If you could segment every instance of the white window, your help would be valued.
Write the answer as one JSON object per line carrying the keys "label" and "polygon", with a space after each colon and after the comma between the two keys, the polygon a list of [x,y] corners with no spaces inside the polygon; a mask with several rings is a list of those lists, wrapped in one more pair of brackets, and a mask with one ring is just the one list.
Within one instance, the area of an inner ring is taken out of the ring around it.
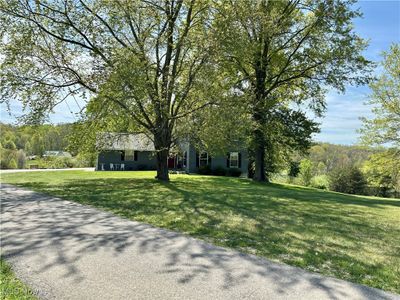
{"label": "white window", "polygon": [[134,150],[125,150],[125,155],[124,160],[127,161],[132,161],[136,160],[134,158]]}
{"label": "white window", "polygon": [[230,168],[239,168],[239,153],[237,152],[230,152],[230,159],[229,157],[230,164]]}
{"label": "white window", "polygon": [[199,164],[200,168],[202,166],[207,166],[208,164],[208,153],[206,152],[201,152],[199,155]]}

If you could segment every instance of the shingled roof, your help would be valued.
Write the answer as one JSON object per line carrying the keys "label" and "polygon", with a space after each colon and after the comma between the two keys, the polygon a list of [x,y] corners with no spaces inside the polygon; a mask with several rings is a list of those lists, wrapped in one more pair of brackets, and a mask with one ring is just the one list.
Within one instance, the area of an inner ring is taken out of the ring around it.
{"label": "shingled roof", "polygon": [[154,144],[152,140],[146,135],[142,133],[129,134],[125,133],[103,133],[98,136],[96,144],[97,150],[123,150],[146,151],[155,151]]}

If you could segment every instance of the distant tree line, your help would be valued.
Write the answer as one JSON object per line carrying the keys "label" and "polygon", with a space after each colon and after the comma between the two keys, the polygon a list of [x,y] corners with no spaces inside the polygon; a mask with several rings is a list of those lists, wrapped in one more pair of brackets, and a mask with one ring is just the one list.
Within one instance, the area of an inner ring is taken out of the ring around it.
{"label": "distant tree line", "polygon": [[[369,146],[347,146],[333,145],[324,143],[315,145],[310,149],[308,156],[301,158],[293,158],[286,172],[289,182],[346,193],[355,194],[373,195],[387,197],[400,197],[400,75],[400,44],[392,44],[390,50],[382,53],[383,59],[380,63],[383,71],[377,79],[369,84],[372,92],[369,96],[368,103],[373,105],[372,111],[374,118],[361,118],[363,125],[360,130],[362,143]],[[379,146],[374,149],[370,146]],[[386,145],[385,149],[380,145]]]}
{"label": "distant tree line", "polygon": [[[18,169],[27,168],[31,159],[37,167],[50,168],[54,168],[78,166],[89,166],[93,164],[93,159],[94,153],[88,154],[79,153],[70,147],[70,138],[73,124],[64,124],[52,125],[48,124],[31,126],[26,125],[18,126],[8,124],[0,123],[0,130],[1,134],[0,141],[0,169]],[[43,158],[44,151],[69,151],[78,158]]]}
{"label": "distant tree line", "polygon": [[68,144],[67,138],[70,132],[71,124],[65,124],[51,125],[49,124],[33,126],[15,126],[13,125],[0,123],[1,136],[0,141],[3,148],[8,149],[19,149],[24,150],[27,155],[32,155],[43,156],[44,151],[59,150],[66,151]]}
{"label": "distant tree line", "polygon": [[400,197],[400,150],[393,148],[337,145],[326,143],[318,143],[310,148],[308,155],[302,155],[292,156],[290,160],[286,164],[282,164],[281,171],[275,174],[274,179],[278,181],[296,184],[345,193],[371,195],[387,197]]}

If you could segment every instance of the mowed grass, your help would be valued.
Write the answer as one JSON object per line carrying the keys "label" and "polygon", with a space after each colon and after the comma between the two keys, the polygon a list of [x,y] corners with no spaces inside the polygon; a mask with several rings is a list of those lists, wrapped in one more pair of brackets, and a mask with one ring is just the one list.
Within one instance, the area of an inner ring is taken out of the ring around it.
{"label": "mowed grass", "polygon": [[183,175],[172,175],[170,184],[156,181],[153,172],[102,172],[64,171],[62,172],[40,172],[7,174],[2,176],[2,181],[14,184],[104,209],[124,217],[185,233],[219,245],[235,249],[324,274],[394,292],[400,293],[400,200],[347,195],[288,185],[268,184],[258,184],[245,179],[205,176]]}
{"label": "mowed grass", "polygon": [[33,300],[37,299],[28,287],[15,277],[9,264],[4,261],[4,259],[0,258],[0,299],[11,300]]}

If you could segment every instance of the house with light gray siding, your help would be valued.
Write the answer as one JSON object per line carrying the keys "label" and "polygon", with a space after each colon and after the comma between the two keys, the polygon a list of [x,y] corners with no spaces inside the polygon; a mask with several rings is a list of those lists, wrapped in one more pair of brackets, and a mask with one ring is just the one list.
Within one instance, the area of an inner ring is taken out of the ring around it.
{"label": "house with light gray siding", "polygon": [[[99,152],[96,170],[101,171],[107,171],[111,170],[118,171],[151,170],[156,170],[156,155],[154,144],[151,139],[142,133],[137,134],[103,133],[97,140],[97,148]],[[188,173],[198,173],[201,168],[206,168],[212,171],[217,169],[221,170],[240,169],[242,176],[246,176],[248,171],[248,156],[245,147],[238,147],[226,153],[218,155],[212,155],[205,151],[197,149],[189,142],[182,142],[176,147],[178,151],[171,153],[168,159],[168,168],[172,170],[181,171]]]}

